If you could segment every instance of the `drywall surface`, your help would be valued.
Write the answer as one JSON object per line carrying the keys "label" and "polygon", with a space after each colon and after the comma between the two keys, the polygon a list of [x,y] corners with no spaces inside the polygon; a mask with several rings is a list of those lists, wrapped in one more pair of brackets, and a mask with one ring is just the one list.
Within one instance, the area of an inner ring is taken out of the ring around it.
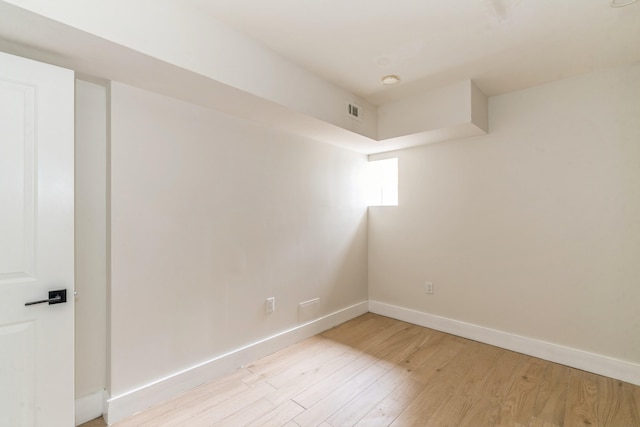
{"label": "drywall surface", "polygon": [[461,82],[431,91],[417,94],[405,99],[381,105],[378,110],[378,135],[381,140],[402,136],[450,128],[472,123],[478,127],[477,135],[483,134],[487,132],[486,120],[475,123],[474,116],[486,115],[487,99],[471,80],[466,80]]}
{"label": "drywall surface", "polygon": [[[298,325],[298,303],[320,297],[319,316],[367,300],[367,209],[362,188],[366,156],[275,131],[198,106],[112,82],[111,91],[111,395],[116,396],[284,330]],[[265,313],[265,299],[275,297],[275,313]]]}
{"label": "drywall surface", "polygon": [[[8,52],[75,70],[83,75],[127,84],[221,111],[274,128],[363,153],[376,153],[486,133],[486,96],[469,80],[393,102],[380,108],[349,92],[321,79],[212,17],[205,6],[186,2],[129,2],[122,0],[106,2],[78,2],[74,0],[60,0],[54,3],[43,0],[0,0],[0,14],[3,18],[0,47]],[[354,119],[347,114],[349,104],[359,105],[359,119]]]}
{"label": "drywall surface", "polygon": [[[640,65],[598,72],[491,98],[489,135],[394,152],[399,159],[399,207],[372,207],[369,211],[369,293],[370,299],[640,364],[640,285],[640,102]],[[425,294],[424,281],[434,282],[434,295]]]}
{"label": "drywall surface", "polygon": [[[362,98],[325,81],[221,22],[205,10],[201,10],[186,2],[172,2],[112,0],[107,2],[79,2],[75,0],[7,0],[6,2],[155,58],[194,72],[275,103],[370,138],[377,138],[377,124],[376,107]],[[346,113],[347,102],[357,103],[364,112],[361,121],[353,121]],[[113,76],[104,75],[99,77],[113,79]],[[37,27],[31,31],[43,31]]]}
{"label": "drywall surface", "polygon": [[106,159],[107,154],[106,131],[107,88],[84,81],[76,80],[75,145],[75,287],[77,294],[75,302],[75,399],[105,390],[106,373],[106,301],[107,291],[106,250]]}

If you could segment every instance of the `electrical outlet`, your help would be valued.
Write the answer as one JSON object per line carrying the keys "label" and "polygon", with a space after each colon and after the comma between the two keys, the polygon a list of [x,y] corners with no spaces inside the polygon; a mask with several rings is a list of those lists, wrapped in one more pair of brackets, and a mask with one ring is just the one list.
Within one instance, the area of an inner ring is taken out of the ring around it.
{"label": "electrical outlet", "polygon": [[271,297],[266,299],[265,304],[266,313],[269,314],[273,313],[275,310],[275,297]]}
{"label": "electrical outlet", "polygon": [[428,294],[433,294],[433,282],[425,282],[425,293]]}

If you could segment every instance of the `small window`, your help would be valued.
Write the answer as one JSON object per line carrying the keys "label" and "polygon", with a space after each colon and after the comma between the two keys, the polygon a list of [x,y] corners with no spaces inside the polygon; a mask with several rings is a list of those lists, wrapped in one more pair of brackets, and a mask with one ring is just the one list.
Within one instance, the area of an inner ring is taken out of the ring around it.
{"label": "small window", "polygon": [[370,161],[368,164],[368,171],[369,195],[368,193],[369,206],[398,206],[398,158],[389,158],[389,159]]}

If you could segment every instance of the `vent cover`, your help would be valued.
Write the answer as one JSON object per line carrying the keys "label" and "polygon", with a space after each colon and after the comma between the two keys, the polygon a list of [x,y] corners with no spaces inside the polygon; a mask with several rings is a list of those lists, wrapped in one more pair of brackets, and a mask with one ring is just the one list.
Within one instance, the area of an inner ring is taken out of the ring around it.
{"label": "vent cover", "polygon": [[357,105],[352,103],[347,103],[347,112],[348,116],[355,120],[359,121],[361,120],[362,112],[361,108]]}

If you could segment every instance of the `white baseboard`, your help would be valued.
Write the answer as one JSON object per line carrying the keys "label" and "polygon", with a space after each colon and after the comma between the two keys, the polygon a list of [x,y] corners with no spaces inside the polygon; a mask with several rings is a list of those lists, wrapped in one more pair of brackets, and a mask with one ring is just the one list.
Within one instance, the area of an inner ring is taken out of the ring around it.
{"label": "white baseboard", "polygon": [[534,339],[476,325],[388,304],[369,300],[369,307],[370,312],[415,324],[521,353],[557,363],[634,384],[640,385],[640,365],[612,358],[605,356]]}
{"label": "white baseboard", "polygon": [[119,421],[144,409],[176,396],[199,385],[229,373],[246,364],[310,337],[330,328],[368,312],[368,302],[364,301],[322,317],[222,355],[205,362],[138,388],[119,395],[108,398],[106,404],[105,419],[109,425]]}
{"label": "white baseboard", "polygon": [[75,427],[88,421],[90,421],[103,415],[106,390],[101,390],[75,400]]}

